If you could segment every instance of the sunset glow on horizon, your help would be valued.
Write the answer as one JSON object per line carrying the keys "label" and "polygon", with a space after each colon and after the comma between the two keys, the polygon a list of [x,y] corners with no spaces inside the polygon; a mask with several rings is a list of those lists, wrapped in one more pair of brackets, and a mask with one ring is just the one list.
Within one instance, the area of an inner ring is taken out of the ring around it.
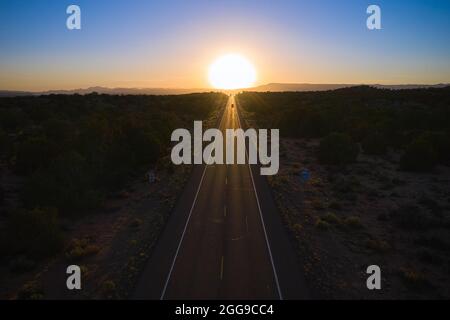
{"label": "sunset glow on horizon", "polygon": [[[3,25],[0,35],[2,46],[0,53],[0,90],[31,90],[73,89],[99,86],[115,88],[216,88],[245,87],[270,83],[361,84],[429,84],[450,82],[450,43],[447,39],[450,28],[450,1],[427,2],[417,0],[377,1],[383,11],[383,28],[373,32],[366,28],[367,2],[360,0],[340,2],[330,0],[266,2],[253,0],[243,1],[200,1],[191,3],[175,0],[160,2],[137,0],[131,4],[127,1],[99,1],[77,0],[81,10],[82,22],[80,30],[67,30],[65,22],[67,2],[43,0],[26,2],[12,1],[0,3],[0,19]],[[230,80],[225,74],[211,76],[211,63],[228,52],[234,52],[247,59],[251,66],[238,79]],[[256,69],[257,77],[253,75],[252,68]]]}

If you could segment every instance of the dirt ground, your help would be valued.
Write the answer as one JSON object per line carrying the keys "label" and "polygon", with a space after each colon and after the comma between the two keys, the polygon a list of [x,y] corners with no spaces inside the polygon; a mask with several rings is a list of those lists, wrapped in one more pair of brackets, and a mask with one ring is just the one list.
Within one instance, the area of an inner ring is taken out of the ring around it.
{"label": "dirt ground", "polygon": [[[321,166],[317,163],[316,152],[319,144],[318,140],[284,139],[280,140],[280,170],[278,175],[269,178],[270,185],[288,231],[302,261],[306,261],[301,272],[305,273],[314,298],[347,299],[413,299],[450,298],[450,167],[439,167],[430,174],[407,173],[397,170],[399,155],[392,152],[382,158],[360,154],[356,163],[345,168]],[[366,268],[371,265],[378,265],[381,269],[381,290],[368,290],[366,284],[367,277]],[[310,179],[306,182],[302,181],[300,173],[304,168],[310,171]]]}
{"label": "dirt ground", "polygon": [[[123,190],[117,193],[106,200],[102,209],[98,212],[76,221],[64,220],[62,224],[65,235],[68,240],[64,252],[50,260],[41,262],[30,272],[18,274],[9,270],[7,266],[2,266],[3,279],[0,294],[1,298],[11,299],[24,296],[31,298],[56,299],[71,298],[126,298],[135,281],[141,267],[148,257],[151,251],[184,183],[190,172],[190,167],[176,167],[175,172],[170,174],[165,171],[157,171],[157,181],[153,184],[148,184],[143,177],[137,181],[131,183]],[[60,271],[72,264],[81,266],[83,290],[77,295],[65,289],[65,279],[67,275]]]}

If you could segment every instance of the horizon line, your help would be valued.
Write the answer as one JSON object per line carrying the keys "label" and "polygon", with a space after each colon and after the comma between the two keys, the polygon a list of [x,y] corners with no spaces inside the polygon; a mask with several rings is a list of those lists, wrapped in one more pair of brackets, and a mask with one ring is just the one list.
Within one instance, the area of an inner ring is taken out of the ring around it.
{"label": "horizon line", "polygon": [[423,87],[442,86],[450,86],[450,80],[449,82],[429,83],[396,83],[392,84],[376,83],[324,83],[302,82],[271,82],[267,83],[244,88],[226,89],[202,87],[142,87],[124,86],[112,87],[99,85],[83,87],[76,87],[64,89],[54,89],[36,90],[14,89],[4,89],[0,88],[0,92],[10,92],[29,93],[36,94],[50,92],[60,92],[83,91],[96,89],[119,90],[158,90],[167,91],[171,90],[176,91],[194,91],[196,90],[204,92],[227,91],[248,90],[273,85],[296,86],[304,85],[313,86],[381,86],[386,87],[409,86]]}

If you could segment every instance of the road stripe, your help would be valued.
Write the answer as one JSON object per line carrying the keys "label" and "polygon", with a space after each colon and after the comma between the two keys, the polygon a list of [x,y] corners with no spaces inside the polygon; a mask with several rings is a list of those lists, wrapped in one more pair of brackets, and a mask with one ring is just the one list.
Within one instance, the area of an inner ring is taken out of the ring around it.
{"label": "road stripe", "polygon": [[[192,205],[190,209],[188,217],[185,225],[173,260],[162,292],[161,295],[160,300],[163,300],[173,271],[182,243],[192,214],[194,208],[198,197],[199,192],[201,188],[208,165],[205,165],[198,188],[197,189]],[[219,130],[220,129],[225,116],[225,112],[224,112],[221,119],[219,126]],[[228,105],[228,103],[226,107],[227,109]],[[208,157],[211,157],[211,153],[210,156]],[[209,158],[208,161],[209,163]]]}
{"label": "road stripe", "polygon": [[224,256],[221,257],[221,261],[220,276],[220,280],[224,279],[223,278],[224,264]]}
{"label": "road stripe", "polygon": [[[271,262],[275,280],[280,300],[283,300],[283,297],[281,291],[277,274],[275,265],[273,259],[269,242],[262,213],[261,207],[259,201],[258,195],[256,189],[250,163],[248,163],[248,167],[249,169],[252,182],[255,195],[258,208],[264,233],[267,247],[268,249],[269,255]],[[239,125],[242,129],[241,121],[240,120],[239,113],[236,111],[237,118],[239,123]],[[246,154],[248,160],[248,156],[247,147],[246,149]]]}

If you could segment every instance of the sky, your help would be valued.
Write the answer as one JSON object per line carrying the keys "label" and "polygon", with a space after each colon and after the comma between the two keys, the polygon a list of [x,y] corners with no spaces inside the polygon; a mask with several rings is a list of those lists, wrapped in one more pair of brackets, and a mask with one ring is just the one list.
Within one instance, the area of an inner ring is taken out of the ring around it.
{"label": "sky", "polygon": [[[371,1],[351,0],[340,1],[322,0],[271,1],[257,0],[210,0],[206,1],[178,0],[151,1],[101,0],[0,0],[0,90],[38,90],[84,88],[92,86],[123,87],[208,88],[208,67],[216,58],[228,53],[239,53],[251,61],[257,72],[257,85],[276,82],[291,83],[336,83],[429,84],[450,82],[450,0],[375,0]],[[367,8],[371,3],[381,7],[382,30],[368,30],[366,26]],[[81,7],[81,30],[68,30],[66,26],[67,8],[71,3]]]}

